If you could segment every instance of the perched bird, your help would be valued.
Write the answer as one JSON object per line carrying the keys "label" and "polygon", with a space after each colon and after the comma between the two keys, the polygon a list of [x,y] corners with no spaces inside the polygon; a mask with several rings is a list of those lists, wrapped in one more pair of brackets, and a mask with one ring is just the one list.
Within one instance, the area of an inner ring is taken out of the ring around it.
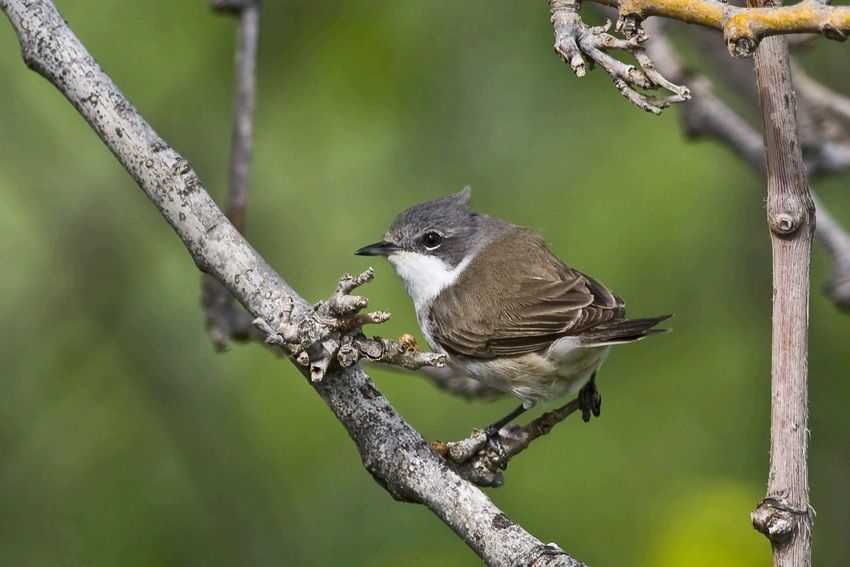
{"label": "perched bird", "polygon": [[469,211],[470,187],[458,193],[412,207],[399,214],[381,241],[355,251],[359,255],[386,257],[402,281],[415,306],[417,318],[426,341],[434,351],[446,354],[449,366],[458,372],[522,399],[522,405],[488,428],[492,434],[534,405],[563,396],[579,396],[584,421],[600,413],[601,399],[595,385],[595,373],[606,357],[611,345],[635,341],[667,330],[652,328],[670,315],[639,319],[626,319],[623,300],[595,280],[564,264],[550,251],[537,231]]}

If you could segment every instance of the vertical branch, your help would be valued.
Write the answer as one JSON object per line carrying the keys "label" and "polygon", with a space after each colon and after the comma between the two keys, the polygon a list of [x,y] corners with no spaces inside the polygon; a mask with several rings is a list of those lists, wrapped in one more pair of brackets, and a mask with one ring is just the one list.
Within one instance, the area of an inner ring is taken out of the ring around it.
{"label": "vertical branch", "polygon": [[253,132],[253,120],[256,85],[256,65],[260,20],[260,0],[247,0],[229,1],[213,0],[212,5],[213,9],[233,13],[239,18],[239,24],[235,58],[235,104],[230,163],[227,216],[239,231],[243,232],[247,196],[249,187]]}
{"label": "vertical branch", "polygon": [[755,52],[756,81],[762,112],[766,153],[767,189],[767,214],[773,253],[773,311],[772,330],[770,470],[766,496],[752,515],[753,525],[771,540],[775,566],[809,566],[811,562],[811,518],[809,502],[807,471],[807,355],[809,272],[814,221],[814,205],[810,195],[800,146],[797,137],[794,95],[791,88],[788,48],[785,38],[773,37],[764,40]]}
{"label": "vertical branch", "polygon": [[[260,0],[211,0],[212,10],[235,15],[239,21],[235,55],[235,106],[230,159],[226,213],[231,222],[238,231],[244,233],[247,197],[249,188],[253,133],[253,121],[256,86],[256,66],[260,21]],[[226,289],[214,278],[205,274],[202,278],[202,303],[206,317],[206,328],[216,349],[225,350],[232,339],[247,340],[253,336],[252,317],[237,306]]]}

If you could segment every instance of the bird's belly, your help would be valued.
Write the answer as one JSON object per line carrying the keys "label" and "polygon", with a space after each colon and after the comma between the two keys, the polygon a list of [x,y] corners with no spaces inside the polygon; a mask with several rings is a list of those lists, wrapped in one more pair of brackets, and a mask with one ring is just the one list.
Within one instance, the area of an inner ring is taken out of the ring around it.
{"label": "bird's belly", "polygon": [[458,356],[450,356],[448,361],[451,366],[463,374],[481,381],[491,386],[519,397],[528,406],[565,396],[573,397],[587,383],[606,357],[610,347],[581,347],[571,337],[555,342],[546,353],[533,353],[517,357],[489,359],[480,359]]}

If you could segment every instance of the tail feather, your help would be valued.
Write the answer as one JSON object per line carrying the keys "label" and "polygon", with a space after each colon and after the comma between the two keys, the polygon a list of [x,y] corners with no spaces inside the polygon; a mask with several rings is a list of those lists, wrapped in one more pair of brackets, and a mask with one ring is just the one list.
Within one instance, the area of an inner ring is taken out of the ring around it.
{"label": "tail feather", "polygon": [[631,342],[642,339],[647,336],[669,332],[671,329],[657,329],[653,328],[659,323],[672,317],[672,314],[654,317],[630,320],[626,319],[608,323],[589,329],[580,336],[581,343],[585,346],[603,346]]}

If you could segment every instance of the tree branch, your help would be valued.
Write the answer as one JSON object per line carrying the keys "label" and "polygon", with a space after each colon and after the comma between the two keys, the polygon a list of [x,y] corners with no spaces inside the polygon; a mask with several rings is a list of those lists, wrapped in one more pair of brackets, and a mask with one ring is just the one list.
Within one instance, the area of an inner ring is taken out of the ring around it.
{"label": "tree branch", "polygon": [[[0,6],[17,33],[25,63],[51,82],[72,103],[136,181],[179,236],[199,268],[218,279],[250,313],[278,329],[285,321],[286,303],[291,303],[290,321],[300,321],[312,314],[313,308],[290,287],[247,242],[212,201],[190,165],[155,133],[88,53],[49,0],[0,0]],[[332,368],[321,380],[310,383],[342,423],[359,450],[365,467],[396,499],[424,504],[459,535],[486,562],[493,565],[582,565],[554,545],[545,545],[509,519],[480,490],[457,475],[394,410],[357,365],[344,369]],[[317,339],[316,347],[338,338],[334,334]],[[298,365],[306,376],[310,371]]]}
{"label": "tree branch", "polygon": [[[213,10],[234,15],[239,19],[235,56],[235,104],[230,161],[227,204],[227,216],[238,232],[244,232],[247,196],[249,187],[253,132],[253,119],[256,88],[256,64],[260,23],[260,0],[210,0]],[[229,292],[212,276],[205,273],[202,277],[202,304],[204,308],[206,328],[216,350],[224,351],[232,340],[246,341],[257,337],[252,324],[252,317],[235,304]]]}
{"label": "tree branch", "polygon": [[[580,78],[586,74],[585,56],[593,64],[599,64],[612,78],[619,92],[642,110],[658,114],[672,103],[690,100],[689,88],[675,84],[661,74],[643,46],[650,39],[643,27],[643,22],[652,15],[722,30],[729,53],[738,58],[750,57],[763,38],[782,34],[819,33],[830,39],[845,40],[850,30],[850,7],[833,7],[823,0],[805,0],[791,7],[748,8],[730,5],[727,0],[590,0],[597,4],[617,9],[618,15],[616,30],[624,35],[622,39],[608,34],[610,21],[605,26],[590,27],[580,17],[580,0],[548,0],[555,34],[555,50]],[[607,54],[608,49],[628,52],[637,59],[640,69],[622,62]],[[673,93],[665,97],[654,97],[637,89],[652,90],[663,88]]]}
{"label": "tree branch", "polygon": [[240,232],[244,231],[247,195],[249,187],[253,134],[253,119],[256,88],[256,65],[260,26],[260,0],[212,0],[211,4],[214,9],[231,13],[237,16],[239,21],[235,57],[235,107],[231,149],[227,216]]}
{"label": "tree branch", "polygon": [[837,306],[850,312],[850,236],[830,214],[828,210],[813,196],[816,205],[817,217],[816,234],[829,254],[832,265],[832,273],[830,278],[824,286],[824,290]]}
{"label": "tree branch", "polygon": [[819,33],[830,39],[844,41],[850,31],[850,7],[834,7],[817,0],[804,0],[793,6],[757,7],[740,7],[728,4],[725,0],[591,0],[601,4],[617,8],[620,16],[618,26],[627,38],[639,32],[642,21],[651,16],[660,16],[686,23],[722,29],[729,52],[735,57],[750,57],[763,38],[778,35],[806,33]]}
{"label": "tree branch", "polygon": [[[619,39],[607,33],[610,27],[610,20],[605,26],[591,27],[583,22],[579,13],[580,0],[549,0],[551,18],[555,36],[555,52],[559,54],[564,62],[569,64],[578,77],[583,77],[586,72],[584,57],[603,68],[612,78],[618,91],[632,103],[642,109],[657,115],[673,103],[689,100],[690,94],[687,88],[670,82],[661,75],[642,47],[648,37],[638,33],[627,39]],[[619,50],[629,53],[637,59],[640,69],[609,56],[606,50]],[[654,90],[664,88],[673,94],[665,97],[657,97],[641,92],[636,89]]]}
{"label": "tree branch", "polygon": [[498,439],[489,439],[484,431],[477,430],[468,438],[460,441],[444,443],[437,441],[431,442],[434,449],[449,460],[460,475],[479,486],[496,487],[502,486],[504,479],[501,473],[507,466],[510,459],[527,449],[534,440],[549,433],[554,427],[580,408],[579,399],[574,399],[561,407],[541,415],[524,426],[515,425],[499,432]]}
{"label": "tree branch", "polygon": [[807,362],[809,275],[811,244],[815,220],[815,207],[809,193],[801,149],[797,136],[794,94],[792,90],[788,47],[784,38],[767,38],[757,49],[755,55],[756,78],[763,119],[767,178],[767,216],[773,251],[773,322],[772,333],[770,470],[766,497],[752,516],[753,525],[771,540],[775,566],[804,566],[811,564],[811,534],[812,516],[809,503],[807,465]]}

